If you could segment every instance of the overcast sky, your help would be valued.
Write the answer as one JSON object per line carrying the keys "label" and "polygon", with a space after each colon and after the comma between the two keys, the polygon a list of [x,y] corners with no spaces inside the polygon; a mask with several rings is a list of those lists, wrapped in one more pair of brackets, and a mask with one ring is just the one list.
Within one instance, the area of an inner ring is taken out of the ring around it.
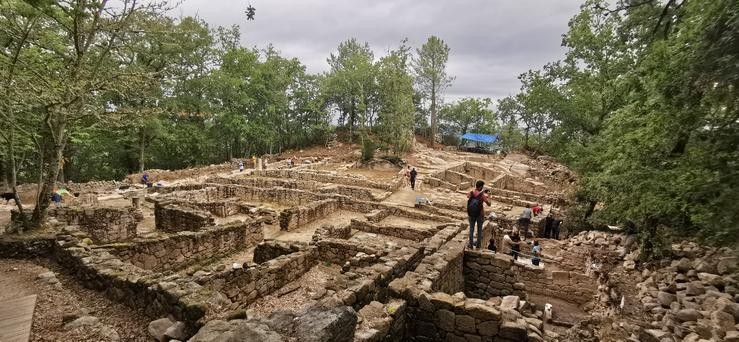
{"label": "overcast sky", "polygon": [[516,76],[529,69],[535,69],[562,57],[561,36],[567,29],[567,22],[578,10],[582,0],[349,0],[254,0],[250,2],[256,9],[256,20],[247,22],[244,12],[249,3],[245,0],[185,0],[177,10],[177,15],[197,15],[213,26],[228,26],[236,24],[241,26],[242,44],[249,47],[264,47],[271,43],[285,56],[299,58],[311,72],[328,71],[327,57],[342,41],[352,37],[368,42],[378,58],[397,46],[403,38],[409,38],[409,46],[420,47],[430,35],[436,35],[445,41],[451,49],[447,73],[457,78],[446,92],[447,101],[465,97],[490,97],[496,99],[517,93],[520,85]]}

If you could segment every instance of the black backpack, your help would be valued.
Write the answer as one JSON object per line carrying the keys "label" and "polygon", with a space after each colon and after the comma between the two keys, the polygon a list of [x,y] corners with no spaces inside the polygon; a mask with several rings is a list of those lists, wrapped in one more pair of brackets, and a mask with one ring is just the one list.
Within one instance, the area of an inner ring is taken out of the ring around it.
{"label": "black backpack", "polygon": [[467,212],[469,217],[478,217],[480,214],[482,210],[482,202],[480,198],[480,197],[482,193],[481,193],[476,196],[472,196],[473,192],[471,192],[471,196],[468,200],[467,207]]}

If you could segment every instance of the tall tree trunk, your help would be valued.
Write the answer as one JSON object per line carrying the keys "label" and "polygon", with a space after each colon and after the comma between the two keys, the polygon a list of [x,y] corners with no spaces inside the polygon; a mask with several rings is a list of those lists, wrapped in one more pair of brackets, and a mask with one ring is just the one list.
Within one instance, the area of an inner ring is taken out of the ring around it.
{"label": "tall tree trunk", "polygon": [[591,200],[588,202],[588,206],[584,215],[584,219],[586,220],[593,214],[595,207],[597,203],[596,201]]}
{"label": "tall tree trunk", "polygon": [[60,118],[55,126],[49,127],[43,148],[43,154],[47,154],[42,165],[42,172],[40,188],[36,205],[31,220],[31,225],[35,227],[39,226],[46,219],[47,210],[50,205],[51,199],[51,194],[55,187],[55,180],[57,179],[60,169],[60,161],[63,157],[63,153],[66,140],[64,134],[66,132],[65,128],[66,124],[63,118]]}
{"label": "tall tree trunk", "polygon": [[6,168],[6,159],[5,161],[4,159],[0,161],[0,171],[2,174],[2,190],[5,191],[11,188],[9,184],[9,171],[7,166]]}
{"label": "tall tree trunk", "polygon": [[140,130],[139,153],[139,173],[143,173],[145,169],[145,147],[146,135],[145,128],[142,127]]}
{"label": "tall tree trunk", "polygon": [[431,135],[430,139],[432,148],[436,144],[437,128],[438,130],[437,123],[436,97],[436,86],[435,82],[432,82],[431,105]]}
{"label": "tall tree trunk", "polygon": [[527,126],[525,130],[525,138],[524,147],[527,151],[529,148],[529,134],[530,128]]}
{"label": "tall tree trunk", "polygon": [[[26,215],[24,208],[17,190],[17,167],[15,158],[14,141],[14,135],[15,129],[11,128],[9,132],[9,144],[8,149],[9,154],[9,177],[10,187],[14,197],[15,204],[18,209],[19,215],[22,221],[23,229],[27,231],[30,227],[29,221]],[[8,173],[4,172],[4,177],[5,179]]]}

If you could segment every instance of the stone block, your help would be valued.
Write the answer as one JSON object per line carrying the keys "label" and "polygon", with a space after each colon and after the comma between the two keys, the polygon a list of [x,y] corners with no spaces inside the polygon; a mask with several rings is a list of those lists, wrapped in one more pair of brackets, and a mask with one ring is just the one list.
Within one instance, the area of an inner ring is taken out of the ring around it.
{"label": "stone block", "polygon": [[439,327],[439,328],[448,332],[453,332],[455,329],[456,321],[455,314],[451,311],[445,309],[441,309],[436,311],[436,323]]}
{"label": "stone block", "polygon": [[455,315],[455,323],[456,329],[463,332],[472,333],[476,332],[475,322],[474,318],[468,315]]}

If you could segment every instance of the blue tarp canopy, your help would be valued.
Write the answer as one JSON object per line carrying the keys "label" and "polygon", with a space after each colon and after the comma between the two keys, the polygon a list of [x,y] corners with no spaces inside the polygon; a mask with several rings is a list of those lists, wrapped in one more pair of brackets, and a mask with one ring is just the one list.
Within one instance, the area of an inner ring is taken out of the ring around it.
{"label": "blue tarp canopy", "polygon": [[463,139],[478,142],[489,143],[493,143],[498,140],[498,135],[481,134],[475,133],[466,133],[460,137]]}

